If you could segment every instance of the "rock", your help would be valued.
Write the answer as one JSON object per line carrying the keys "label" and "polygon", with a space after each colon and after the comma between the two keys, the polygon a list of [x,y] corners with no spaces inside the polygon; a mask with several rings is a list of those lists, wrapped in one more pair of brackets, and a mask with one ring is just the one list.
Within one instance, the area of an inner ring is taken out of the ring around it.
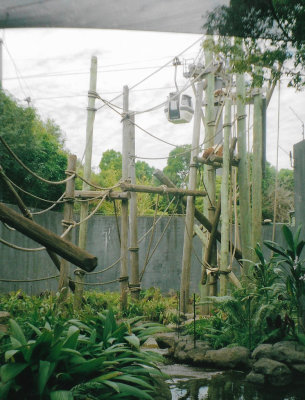
{"label": "rock", "polygon": [[272,358],[272,351],[273,347],[272,344],[260,344],[252,353],[252,358],[256,359],[265,358]]}
{"label": "rock", "polygon": [[272,350],[272,359],[290,364],[296,364],[301,363],[299,364],[305,363],[305,347],[297,342],[293,341],[283,341],[274,344]]}
{"label": "rock", "polygon": [[261,374],[265,375],[268,382],[275,386],[281,386],[289,384],[292,380],[292,374],[289,368],[284,364],[278,361],[273,360],[268,358],[261,358],[253,364],[253,369],[255,373]]}
{"label": "rock", "polygon": [[159,333],[155,335],[154,336],[155,339],[158,345],[161,349],[166,348],[168,348],[175,349],[177,340],[176,335],[174,332],[165,332],[163,333]]}
{"label": "rock", "polygon": [[305,364],[293,364],[289,366],[291,367],[291,368],[299,373],[304,374],[305,374]]}
{"label": "rock", "polygon": [[240,346],[234,347],[228,347],[217,350],[207,350],[205,354],[204,360],[204,364],[214,367],[229,368],[249,368],[249,362],[250,352],[247,348]]}
{"label": "rock", "polygon": [[246,376],[245,380],[248,382],[256,384],[264,384],[265,382],[265,376],[262,374],[256,373],[252,371]]}
{"label": "rock", "polygon": [[154,339],[156,338],[150,337],[149,337],[141,347],[144,349],[158,349],[159,347],[156,340]]}
{"label": "rock", "polygon": [[9,312],[4,311],[0,311],[0,324],[3,324],[7,323],[10,318],[11,317]]}

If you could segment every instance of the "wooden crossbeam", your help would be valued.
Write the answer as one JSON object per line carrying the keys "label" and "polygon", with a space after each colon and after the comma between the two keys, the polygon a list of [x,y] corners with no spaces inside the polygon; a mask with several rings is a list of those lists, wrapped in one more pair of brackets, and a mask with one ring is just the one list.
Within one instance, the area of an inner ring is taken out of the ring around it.
{"label": "wooden crossbeam", "polygon": [[108,195],[107,193],[109,191],[93,191],[79,190],[75,190],[75,198],[89,199],[90,198],[102,198],[106,193],[108,198],[113,199],[119,199],[117,200],[124,199],[128,199],[130,198],[130,194],[126,192],[111,191]]}
{"label": "wooden crossbeam", "polygon": [[137,185],[129,184],[124,182],[120,184],[120,186],[123,191],[138,192],[148,193],[163,194],[168,194],[186,196],[198,196],[202,197],[206,196],[206,192],[205,191],[193,190],[184,189],[167,187],[166,185],[157,187],[141,185]]}

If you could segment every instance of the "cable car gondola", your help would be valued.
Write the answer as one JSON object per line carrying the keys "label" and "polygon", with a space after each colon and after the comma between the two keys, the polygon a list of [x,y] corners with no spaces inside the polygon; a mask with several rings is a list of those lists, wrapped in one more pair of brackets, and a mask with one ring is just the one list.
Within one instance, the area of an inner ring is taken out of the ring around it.
{"label": "cable car gondola", "polygon": [[194,110],[192,104],[192,100],[191,96],[184,94],[180,96],[179,92],[173,92],[169,94],[167,106],[166,104],[164,111],[167,117],[168,121],[177,124],[190,122],[194,114]]}

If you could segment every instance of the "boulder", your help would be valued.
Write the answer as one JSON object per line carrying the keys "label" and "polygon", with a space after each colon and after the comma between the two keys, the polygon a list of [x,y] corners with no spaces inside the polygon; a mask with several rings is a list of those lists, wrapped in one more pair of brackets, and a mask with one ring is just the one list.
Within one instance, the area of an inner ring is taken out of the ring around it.
{"label": "boulder", "polygon": [[166,332],[162,333],[159,333],[154,336],[155,339],[158,345],[161,349],[166,348],[168,348],[175,349],[176,345],[177,338],[175,332]]}
{"label": "boulder", "polygon": [[149,337],[141,347],[144,349],[158,349],[159,347],[156,340],[154,339],[156,338],[150,337]]}
{"label": "boulder", "polygon": [[284,364],[278,361],[273,360],[268,358],[261,358],[253,364],[253,369],[254,373],[261,374],[266,377],[267,382],[275,386],[283,386],[289,384],[292,380],[292,373],[290,369]]}
{"label": "boulder", "polygon": [[260,344],[257,348],[256,347],[252,353],[252,357],[253,359],[268,358],[272,358],[272,352],[273,348],[272,344]]}
{"label": "boulder", "polygon": [[247,348],[240,346],[234,347],[228,347],[217,350],[207,350],[204,359],[203,363],[212,367],[223,368],[249,368],[250,362],[249,360],[250,356],[250,352]]}
{"label": "boulder", "polygon": [[294,341],[280,341],[282,342],[275,343],[272,348],[272,359],[289,364],[299,364],[297,363],[304,364],[305,362],[305,347],[299,343]]}
{"label": "boulder", "polygon": [[264,384],[265,382],[265,376],[262,374],[256,373],[252,371],[246,376],[245,380],[248,382],[256,384]]}

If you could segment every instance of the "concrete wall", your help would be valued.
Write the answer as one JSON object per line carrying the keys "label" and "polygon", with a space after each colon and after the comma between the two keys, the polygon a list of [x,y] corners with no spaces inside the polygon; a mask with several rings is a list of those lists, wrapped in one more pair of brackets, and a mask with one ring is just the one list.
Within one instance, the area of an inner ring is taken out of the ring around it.
{"label": "concrete wall", "polygon": [[[184,230],[184,217],[177,216],[172,218],[168,228],[156,251],[153,255],[147,267],[142,283],[142,288],[148,288],[152,286],[158,287],[164,292],[171,290],[179,290]],[[31,253],[11,249],[0,243],[1,258],[0,265],[0,279],[18,280],[23,279],[34,279],[56,275],[58,273],[45,251]],[[110,265],[120,257],[120,251],[115,217],[97,215],[90,219],[88,234],[88,251],[98,257],[98,265],[96,272]],[[19,289],[29,294],[36,294],[48,290],[57,291],[57,279],[28,283],[0,282],[0,292],[15,291]],[[201,259],[201,245],[199,240],[196,236],[193,241],[193,250],[191,273],[191,292],[198,292],[201,267],[194,253]],[[0,223],[0,237],[22,247],[40,247],[36,243],[16,231],[10,231],[4,225]],[[35,217],[35,221],[58,234],[62,232],[61,224],[62,214],[54,211]],[[103,274],[93,275],[87,275],[86,282],[94,283],[111,281],[119,277],[120,263],[113,268]],[[152,225],[153,217],[139,217],[138,222],[139,239]],[[163,217],[156,227],[151,251],[160,237],[170,217]],[[149,233],[140,245],[139,257],[141,270],[145,261],[146,251],[150,238]],[[119,289],[119,282],[110,285],[100,286],[86,286],[87,289],[96,290],[108,290],[113,291]],[[272,226],[264,226],[264,239],[271,239]],[[277,240],[282,241],[278,226]],[[74,242],[78,233],[74,231]],[[71,276],[73,276],[73,267],[71,267]]]}

